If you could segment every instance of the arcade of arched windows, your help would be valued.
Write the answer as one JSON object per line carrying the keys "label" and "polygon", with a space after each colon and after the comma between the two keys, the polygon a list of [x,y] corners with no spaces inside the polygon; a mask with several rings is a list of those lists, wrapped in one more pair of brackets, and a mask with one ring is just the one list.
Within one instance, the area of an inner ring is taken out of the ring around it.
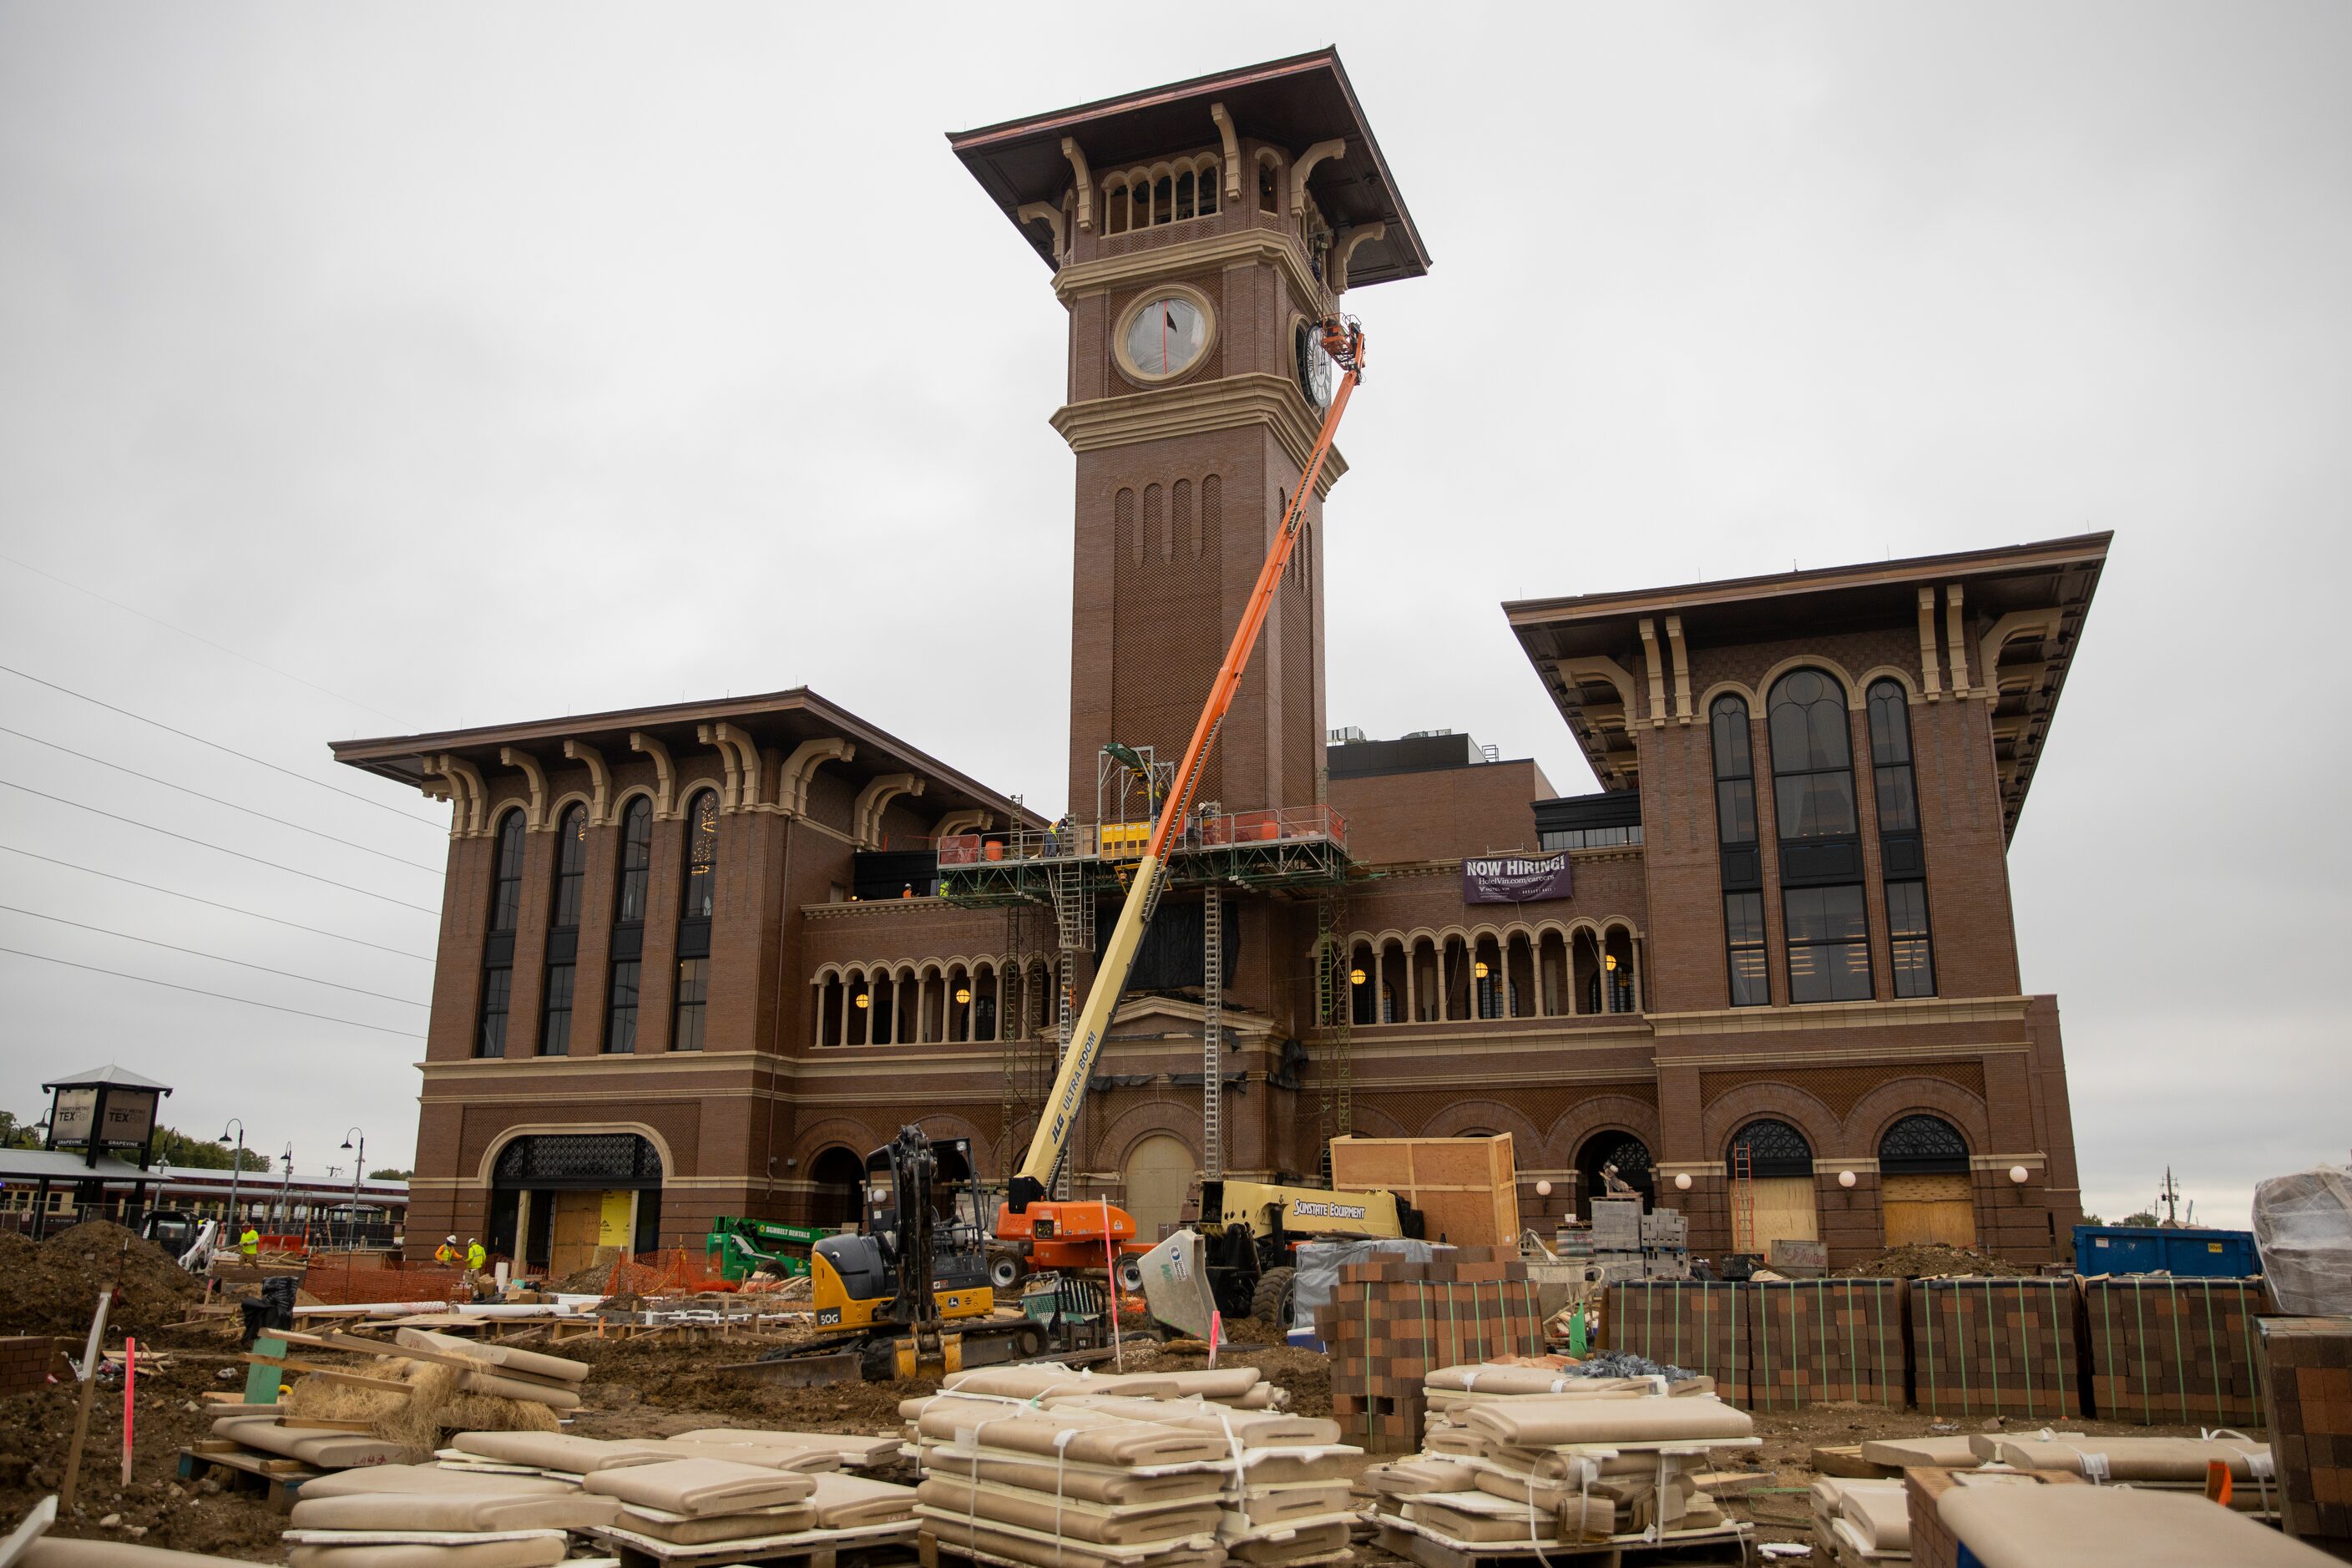
{"label": "arcade of arched windows", "polygon": [[1643,937],[1628,921],[1583,921],[1357,933],[1345,937],[1353,1027],[1397,1024],[1635,1014],[1643,1010]]}
{"label": "arcade of arched windows", "polygon": [[1114,236],[1213,216],[1219,211],[1223,163],[1216,154],[1203,154],[1105,174],[1101,179],[1105,236]]}
{"label": "arcade of arched windows", "polygon": [[982,1042],[1043,1037],[1055,1027],[1053,966],[1044,955],[1012,960],[997,955],[824,965],[811,979],[811,1042],[817,1047],[912,1045]]}

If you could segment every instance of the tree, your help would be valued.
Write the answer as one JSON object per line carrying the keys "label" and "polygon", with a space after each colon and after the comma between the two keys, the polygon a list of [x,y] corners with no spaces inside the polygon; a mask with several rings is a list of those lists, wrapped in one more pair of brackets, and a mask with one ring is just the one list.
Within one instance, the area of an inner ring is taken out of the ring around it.
{"label": "tree", "polygon": [[37,1149],[41,1141],[30,1123],[20,1121],[13,1112],[0,1111],[0,1149]]}
{"label": "tree", "polygon": [[[213,1141],[194,1138],[168,1127],[156,1128],[152,1151],[152,1157],[183,1169],[228,1169],[232,1167],[234,1150]],[[235,1162],[242,1171],[267,1171],[269,1162],[257,1151],[249,1148],[243,1151],[241,1161]]]}
{"label": "tree", "polygon": [[386,1168],[368,1172],[368,1180],[406,1180],[413,1176],[413,1170]]}
{"label": "tree", "polygon": [[2116,1224],[2124,1226],[2153,1227],[2158,1226],[2159,1222],[2158,1216],[2151,1212],[2142,1210],[2121,1217]]}
{"label": "tree", "polygon": [[2105,1222],[2097,1215],[2084,1210],[2081,1223],[2086,1226],[2104,1226]]}

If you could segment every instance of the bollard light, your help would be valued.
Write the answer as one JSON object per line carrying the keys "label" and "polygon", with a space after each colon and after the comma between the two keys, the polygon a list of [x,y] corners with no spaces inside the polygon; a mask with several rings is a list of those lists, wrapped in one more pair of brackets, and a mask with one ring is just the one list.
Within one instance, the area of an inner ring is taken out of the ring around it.
{"label": "bollard light", "polygon": [[1851,1189],[1855,1186],[1857,1179],[1854,1171],[1843,1170],[1838,1173],[1837,1180],[1842,1188]]}

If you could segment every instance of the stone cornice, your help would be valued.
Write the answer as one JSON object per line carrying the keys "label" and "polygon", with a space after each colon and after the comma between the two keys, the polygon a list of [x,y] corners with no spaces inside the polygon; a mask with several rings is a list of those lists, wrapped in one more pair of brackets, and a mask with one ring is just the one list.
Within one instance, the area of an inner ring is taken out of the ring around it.
{"label": "stone cornice", "polygon": [[1121,256],[1100,258],[1063,267],[1055,279],[1055,292],[1066,305],[1079,298],[1146,283],[1157,278],[1252,265],[1270,265],[1284,272],[1297,299],[1313,301],[1318,309],[1328,308],[1328,293],[1312,273],[1302,247],[1289,230],[1253,227],[1200,237],[1175,245],[1140,248]]}
{"label": "stone cornice", "polygon": [[[1265,373],[1252,373],[1064,405],[1049,420],[1074,451],[1084,452],[1209,431],[1259,426],[1268,427],[1294,464],[1304,469],[1320,429],[1301,395],[1286,377]],[[1317,482],[1317,497],[1321,500],[1349,467],[1335,445],[1328,453]]]}
{"label": "stone cornice", "polygon": [[1814,1031],[1843,1028],[1969,1024],[2017,1024],[2024,1019],[2032,999],[2020,995],[1956,999],[1932,998],[1807,1005],[1796,1006],[1728,1008],[1689,1013],[1649,1015],[1650,1021],[1658,1037]]}

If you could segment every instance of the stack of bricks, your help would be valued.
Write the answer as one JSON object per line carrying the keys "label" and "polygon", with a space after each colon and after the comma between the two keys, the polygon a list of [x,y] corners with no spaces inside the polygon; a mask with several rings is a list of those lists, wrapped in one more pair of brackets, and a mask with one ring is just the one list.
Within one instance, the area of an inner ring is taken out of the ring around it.
{"label": "stack of bricks", "polygon": [[2073,1279],[1958,1278],[1916,1280],[1909,1288],[1915,1400],[1919,1410],[1936,1415],[1989,1416],[1997,1415],[2047,1419],[2082,1416],[2076,1314],[2079,1298]]}
{"label": "stack of bricks", "polygon": [[1607,1348],[1715,1377],[1719,1397],[1737,1404],[1748,1403],[1750,1362],[1746,1300],[1754,1288],[1729,1283],[1681,1280],[1636,1280],[1609,1286],[1602,1323]]}
{"label": "stack of bricks", "polygon": [[2088,1335],[2085,1347],[2092,1372],[2092,1414],[2102,1419],[2242,1427],[2264,1426],[2255,1323],[2267,1304],[2262,1280],[2126,1277],[2093,1279],[2083,1282]]}
{"label": "stack of bricks", "polygon": [[1424,1263],[1386,1257],[1342,1267],[1323,1331],[1330,1360],[1333,1413],[1348,1437],[1376,1452],[1405,1452],[1419,1448],[1425,1415],[1424,1377],[1434,1368],[1546,1353],[1545,1325],[1535,1289],[1515,1249],[1458,1246]]}
{"label": "stack of bricks", "polygon": [[1822,1402],[1848,1402],[1901,1407],[1906,1401],[1904,1281],[1888,1279],[1755,1282],[1745,1292],[1748,1330],[1749,1373],[1747,1403],[1754,1409],[1790,1409]]}
{"label": "stack of bricks", "polygon": [[2258,1335],[2263,1355],[2271,1444],[2279,1476],[2282,1521],[2288,1533],[2352,1558],[2352,1317],[2266,1318],[2259,1320]]}
{"label": "stack of bricks", "polygon": [[53,1373],[62,1378],[71,1374],[64,1362],[65,1342],[48,1336],[0,1337],[0,1397],[27,1394],[47,1386]]}
{"label": "stack of bricks", "polygon": [[[1961,1544],[1942,1521],[1937,1500],[1956,1486],[1977,1484],[2020,1485],[2083,1485],[2080,1476],[2059,1470],[2038,1470],[2021,1473],[1987,1472],[1936,1467],[1906,1468],[1903,1473],[1909,1523],[1909,1561],[1912,1568],[1958,1568],[1962,1559]],[[1979,1560],[1971,1553],[1965,1560],[1973,1563]]]}

